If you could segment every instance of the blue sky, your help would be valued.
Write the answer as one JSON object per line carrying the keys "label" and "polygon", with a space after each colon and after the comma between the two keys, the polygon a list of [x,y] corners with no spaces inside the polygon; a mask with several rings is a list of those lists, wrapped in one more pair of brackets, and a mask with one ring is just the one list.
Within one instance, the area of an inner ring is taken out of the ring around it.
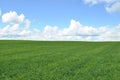
{"label": "blue sky", "polygon": [[[41,31],[42,30],[44,30],[45,26],[48,25],[52,26],[56,26],[60,29],[62,29],[66,28],[70,26],[70,21],[73,20],[77,21],[81,24],[85,26],[91,26],[94,28],[98,28],[102,26],[110,27],[114,28],[116,26],[120,24],[120,7],[117,6],[120,2],[119,0],[108,0],[110,1],[104,0],[68,0],[36,0],[32,1],[24,0],[17,0],[13,1],[9,0],[1,0],[0,5],[1,13],[2,11],[1,17],[4,15],[5,14],[11,12],[9,11],[14,11],[16,12],[18,16],[24,13],[25,19],[29,19],[30,23],[30,27],[29,28],[30,30],[36,28]],[[3,23],[2,18],[1,19],[1,31],[6,25],[10,25],[7,23]]]}
{"label": "blue sky", "polygon": [[79,21],[83,24],[86,25],[99,26],[108,25],[112,25],[110,26],[116,25],[120,23],[120,19],[119,21],[120,14],[114,13],[111,14],[107,12],[106,11],[104,7],[105,4],[104,3],[93,6],[86,5],[82,0],[37,0],[33,1],[23,0],[17,0],[13,1],[7,0],[1,0],[0,5],[0,7],[2,11],[2,13],[5,13],[11,10],[11,11],[15,11],[19,14],[23,13],[26,17],[32,21],[33,21],[33,23],[37,25],[39,23],[41,23],[42,26],[47,24],[50,25],[57,25],[62,27],[64,26],[68,26],[71,19],[74,19]]}

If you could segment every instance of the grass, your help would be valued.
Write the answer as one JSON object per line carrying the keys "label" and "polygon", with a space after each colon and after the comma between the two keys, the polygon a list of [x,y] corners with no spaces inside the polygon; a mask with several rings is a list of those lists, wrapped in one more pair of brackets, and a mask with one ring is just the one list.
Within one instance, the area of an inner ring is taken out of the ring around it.
{"label": "grass", "polygon": [[120,42],[81,42],[63,41],[17,41],[13,40],[9,41],[1,40],[0,43],[0,80],[120,80]]}

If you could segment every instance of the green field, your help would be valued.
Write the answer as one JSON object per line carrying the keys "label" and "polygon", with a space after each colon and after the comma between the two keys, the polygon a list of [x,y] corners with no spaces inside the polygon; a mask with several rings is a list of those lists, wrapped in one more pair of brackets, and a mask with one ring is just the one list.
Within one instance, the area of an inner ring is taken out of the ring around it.
{"label": "green field", "polygon": [[120,42],[82,42],[64,41],[18,41],[12,40],[14,41],[1,40],[0,43],[0,80],[120,80]]}

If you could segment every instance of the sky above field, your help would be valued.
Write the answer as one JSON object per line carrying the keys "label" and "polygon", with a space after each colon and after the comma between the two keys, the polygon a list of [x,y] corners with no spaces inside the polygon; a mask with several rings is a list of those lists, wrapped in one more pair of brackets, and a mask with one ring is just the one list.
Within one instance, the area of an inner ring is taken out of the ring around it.
{"label": "sky above field", "polygon": [[7,0],[1,0],[0,3],[0,39],[9,39],[36,40],[68,40],[93,41],[107,41],[105,40],[112,41],[120,41],[120,0],[30,0],[32,1],[24,0],[13,0],[15,1]]}

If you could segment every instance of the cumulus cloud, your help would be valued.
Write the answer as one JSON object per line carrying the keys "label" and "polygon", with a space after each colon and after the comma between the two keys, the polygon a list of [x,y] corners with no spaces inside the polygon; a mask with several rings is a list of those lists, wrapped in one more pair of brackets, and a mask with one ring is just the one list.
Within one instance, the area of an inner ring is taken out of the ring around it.
{"label": "cumulus cloud", "polygon": [[29,29],[30,25],[30,22],[27,18],[24,22],[25,24],[25,28],[23,29]]}
{"label": "cumulus cloud", "polygon": [[[59,27],[55,26],[46,25],[42,31],[41,31],[38,29],[31,29],[30,26],[30,21],[27,19],[25,19],[25,15],[24,17],[21,17],[21,15],[19,15],[14,11],[10,12],[9,12],[12,16],[5,20],[5,18],[2,18],[3,22],[7,23],[6,27],[0,28],[0,39],[13,39],[36,40],[70,40],[87,41],[120,41],[120,24],[116,26],[111,28],[106,26],[97,27],[82,25],[80,22],[73,19],[70,21],[70,25],[68,27],[60,29]],[[4,14],[1,16],[5,16],[5,14],[9,15],[7,14],[9,13],[6,13]],[[13,14],[17,16],[15,16],[13,18]],[[25,14],[21,14],[23,15]]]}
{"label": "cumulus cloud", "polygon": [[94,5],[100,2],[98,1],[100,0],[83,0],[85,4],[90,4]]}
{"label": "cumulus cloud", "polygon": [[85,36],[89,35],[94,36],[99,34],[97,33],[99,33],[97,29],[90,26],[84,26],[77,21],[73,20],[71,20],[70,25],[69,27],[64,29],[63,32],[64,35],[70,35],[81,36]]}
{"label": "cumulus cloud", "polygon": [[112,5],[106,7],[106,10],[111,13],[118,12],[120,12],[120,2],[115,2],[117,3],[113,3]]}
{"label": "cumulus cloud", "polygon": [[120,0],[83,0],[85,4],[95,5],[100,3],[104,3],[105,5],[105,10],[110,13],[120,12],[120,5],[119,7],[120,3]]}
{"label": "cumulus cloud", "polygon": [[[24,14],[22,14],[18,15],[15,11],[11,11],[2,15],[2,22],[7,24],[5,27],[1,28],[0,29],[0,39],[15,39],[19,38],[20,39],[25,36],[31,33],[30,29],[29,31],[30,22],[27,18],[26,20]],[[21,25],[22,23],[22,27]]]}
{"label": "cumulus cloud", "polygon": [[2,15],[2,22],[5,23],[15,24],[22,23],[23,22],[25,17],[24,18],[24,14],[22,14],[18,15],[15,11],[11,11]]}
{"label": "cumulus cloud", "polygon": [[17,33],[19,30],[19,24],[16,24],[12,26],[8,25],[2,29],[0,31],[0,35],[5,35],[3,34],[7,35],[12,34],[17,34]]}

